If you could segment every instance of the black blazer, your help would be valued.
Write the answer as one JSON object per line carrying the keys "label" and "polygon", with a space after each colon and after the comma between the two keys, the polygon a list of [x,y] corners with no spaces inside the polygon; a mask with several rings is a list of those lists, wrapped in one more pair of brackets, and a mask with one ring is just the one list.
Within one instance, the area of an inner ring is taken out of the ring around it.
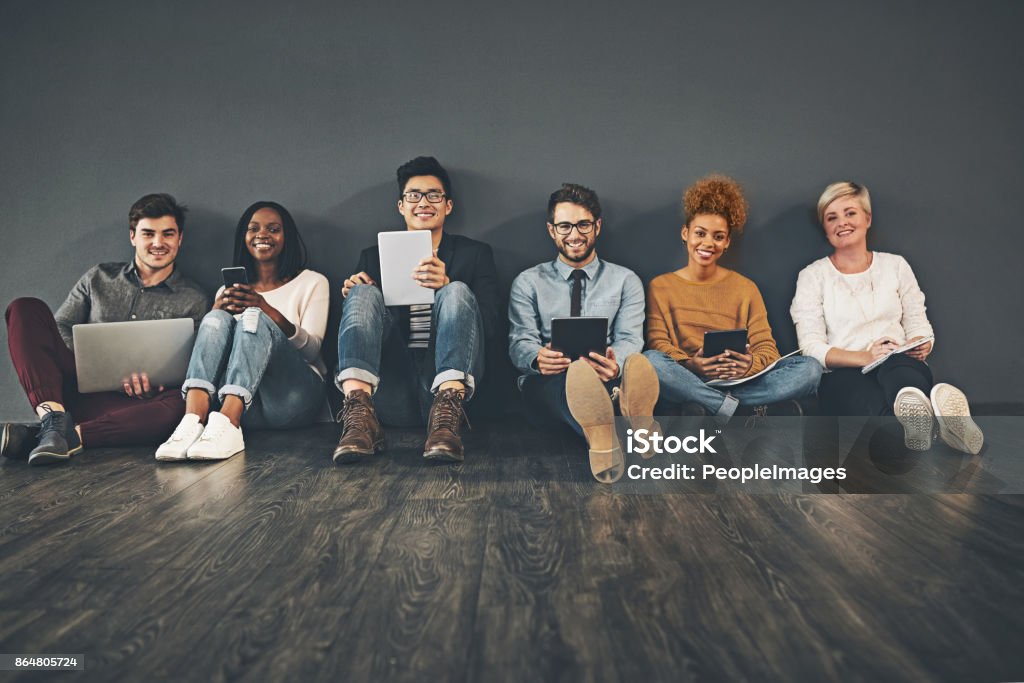
{"label": "black blazer", "polygon": [[[450,280],[462,282],[469,286],[475,295],[482,319],[485,337],[489,339],[500,333],[501,309],[497,272],[491,247],[485,243],[460,235],[443,232],[438,251],[438,258],[445,263],[446,273]],[[361,251],[355,273],[366,272],[380,286],[381,281],[379,247],[373,246]],[[402,333],[408,335],[408,324],[409,306],[401,306]]]}

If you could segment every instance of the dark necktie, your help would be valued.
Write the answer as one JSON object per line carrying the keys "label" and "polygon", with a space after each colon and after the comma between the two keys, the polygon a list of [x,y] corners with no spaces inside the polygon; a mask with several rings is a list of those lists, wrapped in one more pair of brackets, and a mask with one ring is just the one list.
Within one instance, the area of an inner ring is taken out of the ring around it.
{"label": "dark necktie", "polygon": [[570,276],[572,280],[571,291],[571,306],[570,315],[573,317],[578,317],[581,315],[582,293],[582,279],[586,276],[585,272],[580,269],[574,269]]}

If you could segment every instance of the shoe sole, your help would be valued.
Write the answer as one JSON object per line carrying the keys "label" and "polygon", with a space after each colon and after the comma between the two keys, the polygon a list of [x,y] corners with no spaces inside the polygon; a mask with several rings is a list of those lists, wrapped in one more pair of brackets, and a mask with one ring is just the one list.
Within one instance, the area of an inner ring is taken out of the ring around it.
{"label": "shoe sole", "polygon": [[80,452],[84,449],[81,444],[65,453],[59,453],[41,452],[31,455],[28,460],[29,465],[43,465],[54,464],[70,460],[71,456]]}
{"label": "shoe sole", "polygon": [[[629,418],[631,427],[635,430],[643,429],[660,432],[661,428],[659,423],[652,418],[659,397],[660,387],[656,371],[648,359],[641,354],[637,353],[629,356],[624,363],[619,396],[619,407],[623,416]],[[645,457],[653,456],[652,450]]]}
{"label": "shoe sole", "polygon": [[186,459],[188,460],[201,461],[219,461],[226,460],[245,451],[244,446],[243,448],[228,455],[224,456],[196,456],[188,455]]}
{"label": "shoe sole", "polygon": [[11,457],[8,451],[10,440],[10,433],[12,426],[10,423],[5,423],[3,428],[2,435],[0,438],[0,456],[5,457]]}
{"label": "shoe sole", "polygon": [[371,457],[382,451],[386,440],[382,439],[374,443],[373,449],[368,451],[355,449],[335,450],[332,459],[335,464],[349,464],[358,462]]}
{"label": "shoe sole", "polygon": [[[936,410],[936,416],[939,426],[939,436],[948,445],[953,448],[976,456],[982,449],[984,442],[983,432],[971,418],[968,402],[963,392],[948,384],[941,383],[934,386],[931,391],[930,399]],[[954,411],[958,414],[948,415],[942,415],[938,395],[943,392],[947,393],[946,400],[947,409]]]}
{"label": "shoe sole", "polygon": [[162,462],[180,462],[188,460],[187,454],[182,456],[172,456],[156,454],[155,457],[156,460]]}
{"label": "shoe sole", "polygon": [[422,454],[424,459],[436,462],[464,462],[464,455],[453,453],[449,451],[437,450],[426,451]]}
{"label": "shoe sole", "polygon": [[921,391],[898,393],[894,407],[894,412],[904,431],[904,443],[908,449],[916,451],[925,451],[930,449],[932,444],[933,412],[931,403]]}
{"label": "shoe sole", "polygon": [[624,473],[624,460],[615,430],[613,406],[604,384],[589,365],[583,359],[572,362],[567,372],[566,391],[568,407],[573,417],[583,430],[588,444],[590,465],[593,476],[601,483],[615,483]]}

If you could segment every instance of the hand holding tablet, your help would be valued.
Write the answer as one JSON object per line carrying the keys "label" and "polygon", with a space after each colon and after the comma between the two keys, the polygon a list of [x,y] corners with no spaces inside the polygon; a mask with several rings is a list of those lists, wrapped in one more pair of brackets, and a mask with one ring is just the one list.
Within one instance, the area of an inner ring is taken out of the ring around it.
{"label": "hand holding tablet", "polygon": [[704,332],[703,357],[710,358],[723,354],[727,350],[734,351],[741,354],[746,354],[748,335],[748,330],[745,328],[731,330],[711,331]]}
{"label": "hand holding tablet", "polygon": [[604,357],[607,348],[608,322],[608,317],[559,317],[551,319],[551,329],[552,333],[551,348],[562,353],[571,361],[580,358],[588,358],[592,351]]}
{"label": "hand holding tablet", "polygon": [[432,256],[422,259],[412,274],[413,279],[417,281],[421,286],[436,290],[451,282],[447,276],[445,263],[436,256]]}

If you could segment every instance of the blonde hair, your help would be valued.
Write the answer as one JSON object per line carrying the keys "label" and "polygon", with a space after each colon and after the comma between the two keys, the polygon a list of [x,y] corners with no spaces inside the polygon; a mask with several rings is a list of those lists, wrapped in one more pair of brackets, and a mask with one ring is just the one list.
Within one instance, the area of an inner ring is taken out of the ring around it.
{"label": "blonde hair", "polygon": [[871,214],[871,205],[869,192],[867,187],[850,181],[840,181],[828,185],[820,197],[817,204],[817,216],[820,224],[824,224],[824,211],[831,203],[840,198],[850,196],[856,197],[859,201],[863,210],[867,213]]}

